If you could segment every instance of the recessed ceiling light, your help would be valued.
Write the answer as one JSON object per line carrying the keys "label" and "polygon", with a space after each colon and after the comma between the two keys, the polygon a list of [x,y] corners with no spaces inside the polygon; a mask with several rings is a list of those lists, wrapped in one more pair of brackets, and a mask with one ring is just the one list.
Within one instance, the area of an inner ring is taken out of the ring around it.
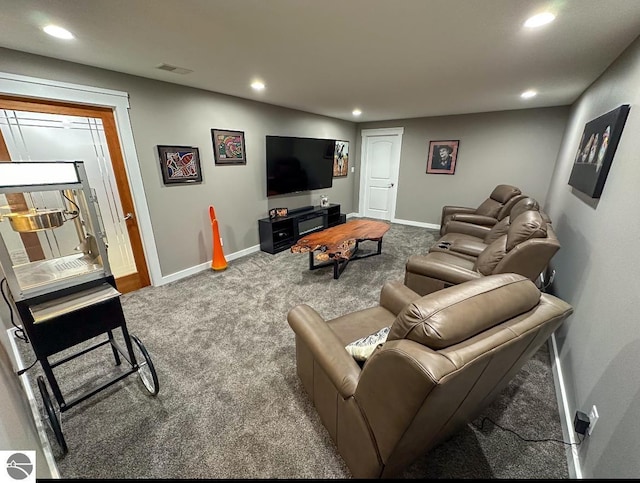
{"label": "recessed ceiling light", "polygon": [[521,95],[522,98],[526,99],[534,97],[537,95],[537,91],[533,90],[528,90],[524,92]]}
{"label": "recessed ceiling light", "polygon": [[555,19],[555,15],[549,12],[545,12],[533,16],[528,19],[524,24],[525,27],[532,28],[538,27],[547,24],[551,22]]}
{"label": "recessed ceiling light", "polygon": [[360,116],[362,113],[363,112],[359,109],[354,109],[352,112],[353,115],[356,116]]}
{"label": "recessed ceiling light", "polygon": [[260,91],[264,89],[265,88],[265,84],[262,82],[258,81],[254,81],[251,85],[251,87],[255,90]]}
{"label": "recessed ceiling light", "polygon": [[74,39],[74,35],[69,31],[61,27],[53,25],[48,25],[43,28],[44,32],[50,35],[58,38],[67,40]]}

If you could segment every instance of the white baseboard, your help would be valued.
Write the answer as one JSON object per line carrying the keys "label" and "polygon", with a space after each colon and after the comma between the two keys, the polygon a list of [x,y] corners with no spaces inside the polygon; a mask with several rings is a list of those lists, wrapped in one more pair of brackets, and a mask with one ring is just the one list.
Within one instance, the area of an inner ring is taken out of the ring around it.
{"label": "white baseboard", "polygon": [[[160,283],[156,284],[158,286],[164,285],[193,275],[211,268],[212,261],[210,260],[206,262],[190,268],[179,271],[163,277],[160,279]],[[226,261],[232,261],[250,254],[260,251],[260,245],[256,245],[225,256]]]}
{"label": "white baseboard", "polygon": [[573,411],[569,408],[566,393],[555,335],[555,332],[549,340],[550,354],[556,394],[564,440],[573,443],[571,446],[566,446],[567,463],[569,474],[570,479],[583,479],[577,444],[579,443],[575,434],[573,426]]}
{"label": "white baseboard", "polygon": [[[390,220],[393,223],[419,227],[440,230],[440,224],[434,224],[422,222],[394,218]],[[356,217],[363,217],[360,213],[356,212],[356,213],[347,214],[347,218]]]}
{"label": "white baseboard", "polygon": [[406,225],[419,227],[439,230],[441,225],[437,224],[436,224],[420,222],[409,220],[398,219],[394,218],[390,222]]}

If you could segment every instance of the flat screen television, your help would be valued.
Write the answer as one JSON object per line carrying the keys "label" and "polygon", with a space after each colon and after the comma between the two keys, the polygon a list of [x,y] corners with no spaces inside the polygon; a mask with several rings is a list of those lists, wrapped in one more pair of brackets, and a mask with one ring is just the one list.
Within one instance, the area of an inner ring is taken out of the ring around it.
{"label": "flat screen television", "polygon": [[323,139],[276,136],[266,136],[267,196],[272,196],[328,188],[332,186],[333,174],[333,158],[335,146],[335,139]]}

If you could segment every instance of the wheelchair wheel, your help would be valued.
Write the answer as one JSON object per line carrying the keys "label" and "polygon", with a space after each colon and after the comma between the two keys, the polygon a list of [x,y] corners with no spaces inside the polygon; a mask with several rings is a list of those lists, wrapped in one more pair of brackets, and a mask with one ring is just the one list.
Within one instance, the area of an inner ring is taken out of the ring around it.
{"label": "wheelchair wheel", "polygon": [[65,455],[69,451],[63,434],[61,428],[59,420],[52,402],[43,377],[38,375],[37,382],[43,402],[43,404],[47,414],[51,428],[56,438],[57,442]]}
{"label": "wheelchair wheel", "polygon": [[156,371],[149,355],[143,343],[135,336],[131,334],[132,345],[138,367],[138,374],[144,386],[151,395],[157,395],[159,391],[159,384]]}

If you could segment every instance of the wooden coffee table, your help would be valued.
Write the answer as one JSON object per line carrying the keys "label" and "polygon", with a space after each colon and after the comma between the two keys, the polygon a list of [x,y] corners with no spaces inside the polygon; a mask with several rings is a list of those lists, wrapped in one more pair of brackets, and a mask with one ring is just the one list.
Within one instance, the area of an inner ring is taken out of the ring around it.
{"label": "wooden coffee table", "polygon": [[[382,246],[382,237],[389,230],[390,225],[381,221],[369,220],[353,220],[340,225],[306,235],[290,248],[292,253],[309,253],[309,269],[312,270],[326,266],[333,265],[333,278],[337,280],[350,261],[381,254]],[[377,241],[377,251],[361,255],[356,254],[362,241]],[[314,264],[317,259],[321,264]]]}

